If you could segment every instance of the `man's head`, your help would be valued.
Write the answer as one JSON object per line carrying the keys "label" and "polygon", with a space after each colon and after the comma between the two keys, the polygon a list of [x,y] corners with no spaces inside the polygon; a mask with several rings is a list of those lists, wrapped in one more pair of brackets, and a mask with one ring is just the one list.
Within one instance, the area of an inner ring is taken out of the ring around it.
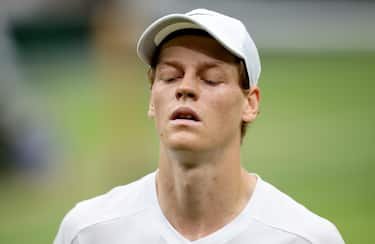
{"label": "man's head", "polygon": [[[151,66],[149,73],[151,84],[160,78],[159,66],[165,67],[166,53],[172,53],[170,47],[177,46],[194,49],[208,56],[212,56],[217,59],[229,64],[235,67],[235,72],[230,79],[235,78],[238,87],[242,90],[243,96],[247,97],[253,95],[259,100],[259,91],[256,86],[260,71],[259,57],[254,43],[241,22],[233,18],[214,12],[206,10],[198,9],[183,15],[181,14],[168,15],[154,22],[143,34],[138,43],[138,53],[141,59]],[[250,121],[245,119],[241,121],[240,126],[241,140],[244,135],[246,130],[246,126]],[[202,44],[194,45],[190,46],[184,39],[188,39],[193,42],[199,39]],[[224,54],[214,57],[218,51]],[[184,73],[186,66],[178,70]],[[181,52],[180,55],[189,55],[188,53]],[[216,45],[216,50],[209,48]],[[204,45],[203,42],[210,43],[209,45]],[[213,68],[211,74],[216,71]],[[219,73],[221,69],[216,69]],[[178,77],[182,77],[180,73]],[[186,57],[179,57],[183,59]]]}

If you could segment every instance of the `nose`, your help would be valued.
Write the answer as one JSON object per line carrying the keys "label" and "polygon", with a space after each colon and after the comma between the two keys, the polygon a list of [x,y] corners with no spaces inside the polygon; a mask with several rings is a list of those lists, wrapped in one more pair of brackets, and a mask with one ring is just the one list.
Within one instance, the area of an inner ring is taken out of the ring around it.
{"label": "nose", "polygon": [[184,99],[188,99],[197,100],[199,95],[199,89],[197,81],[198,80],[193,77],[190,77],[185,75],[182,80],[181,80],[179,85],[176,90],[176,96],[177,100]]}

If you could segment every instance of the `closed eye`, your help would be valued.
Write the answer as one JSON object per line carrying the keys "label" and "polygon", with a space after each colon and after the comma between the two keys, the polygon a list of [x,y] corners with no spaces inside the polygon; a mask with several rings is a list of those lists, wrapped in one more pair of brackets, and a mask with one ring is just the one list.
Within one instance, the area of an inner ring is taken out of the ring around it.
{"label": "closed eye", "polygon": [[163,78],[162,80],[168,83],[170,83],[175,81],[180,77],[171,77],[169,78]]}
{"label": "closed eye", "polygon": [[213,86],[215,86],[221,83],[221,81],[211,80],[202,80],[207,84]]}

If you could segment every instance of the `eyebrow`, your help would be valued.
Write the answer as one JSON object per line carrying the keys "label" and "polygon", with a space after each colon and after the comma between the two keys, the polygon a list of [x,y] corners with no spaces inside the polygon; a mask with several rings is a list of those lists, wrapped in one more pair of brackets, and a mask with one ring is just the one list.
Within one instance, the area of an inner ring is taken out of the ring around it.
{"label": "eyebrow", "polygon": [[157,64],[157,68],[159,66],[171,66],[178,69],[183,69],[183,65],[176,61],[170,61],[166,60],[168,61],[162,61]]}
{"label": "eyebrow", "polygon": [[[226,63],[227,62],[219,61],[202,61],[204,62],[199,62],[198,66],[200,67],[199,70],[199,71],[219,67]],[[179,61],[175,60],[168,60],[164,61],[160,61],[158,65],[163,65],[170,66],[174,67],[178,69],[182,69],[184,68],[182,64]]]}

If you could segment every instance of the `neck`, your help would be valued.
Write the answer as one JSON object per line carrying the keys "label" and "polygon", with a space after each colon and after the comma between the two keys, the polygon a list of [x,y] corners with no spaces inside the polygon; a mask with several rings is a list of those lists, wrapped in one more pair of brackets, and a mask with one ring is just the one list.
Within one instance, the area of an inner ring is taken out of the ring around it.
{"label": "neck", "polygon": [[240,165],[240,153],[239,148],[234,150],[223,150],[219,153],[212,153],[173,151],[165,151],[161,148],[159,167],[159,173],[157,179],[157,183],[158,197],[162,211],[170,223],[184,236],[188,239],[193,240],[203,237],[219,229],[236,217],[246,205],[253,190],[255,183],[255,177],[250,176]]}

